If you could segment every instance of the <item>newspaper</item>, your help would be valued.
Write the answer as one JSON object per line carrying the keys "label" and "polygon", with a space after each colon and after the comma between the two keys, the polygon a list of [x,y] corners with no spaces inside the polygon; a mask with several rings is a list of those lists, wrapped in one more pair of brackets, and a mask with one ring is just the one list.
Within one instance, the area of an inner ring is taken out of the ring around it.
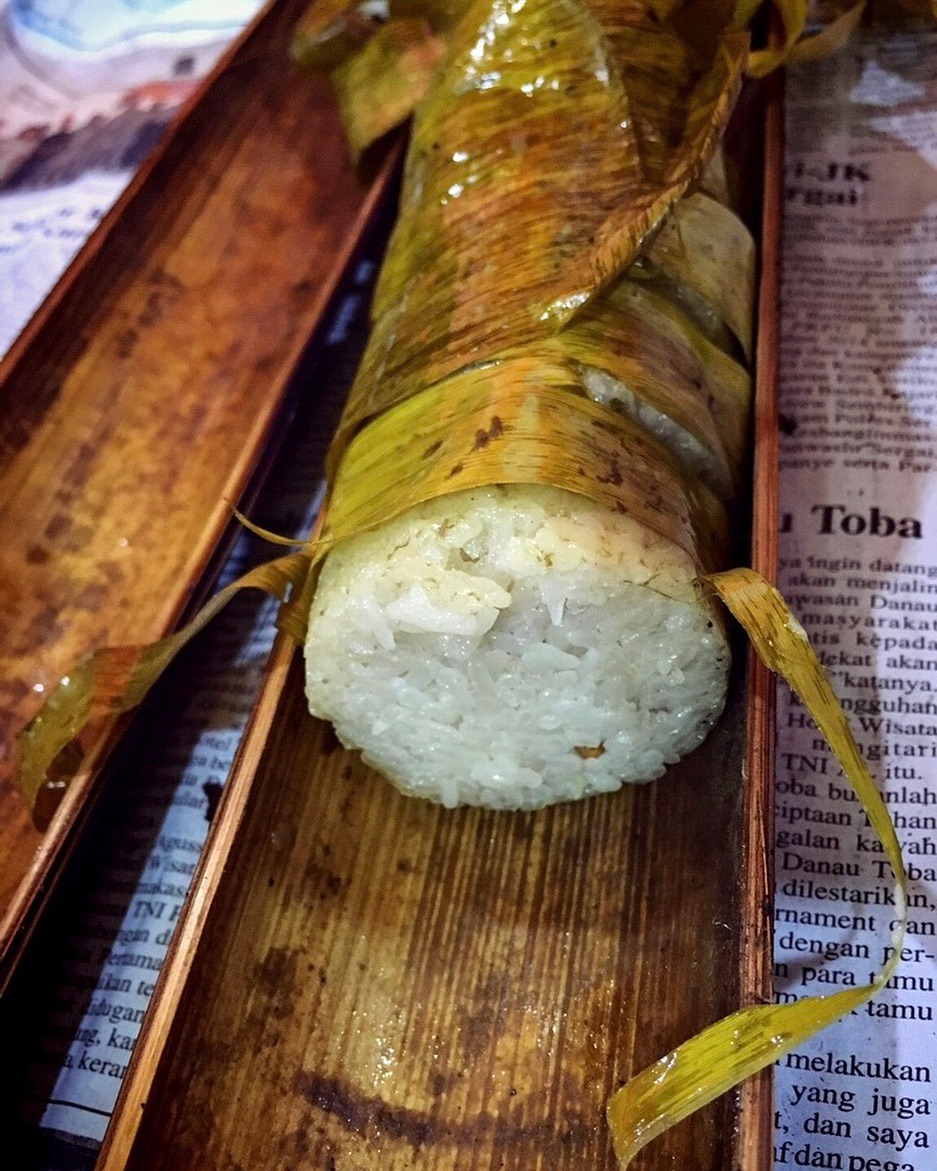
{"label": "newspaper", "polygon": [[[933,1171],[937,1138],[937,1037],[933,1019],[937,914],[937,323],[937,37],[929,34],[858,44],[831,61],[793,71],[789,78],[783,297],[781,586],[828,667],[882,788],[904,844],[912,881],[910,929],[899,974],[877,999],[782,1061],[778,1066],[775,1167],[825,1167],[856,1171]],[[139,798],[127,826],[128,859],[110,862],[98,887],[76,911],[61,993],[38,1045],[21,1114],[50,1139],[95,1145],[100,1141],[201,846],[212,801],[226,775],[259,675],[271,616],[262,610],[234,612],[201,657],[215,664],[190,692],[198,697],[174,729],[156,730],[165,747],[152,766],[157,791],[152,810]],[[867,982],[883,965],[896,912],[888,860],[803,709],[781,687],[777,779],[777,996],[780,1001]],[[361,289],[340,308],[332,340],[341,340],[357,314],[369,274],[361,272]],[[301,492],[292,498],[293,520],[301,525],[306,506]],[[262,517],[262,523],[285,532],[283,518]]]}
{"label": "newspaper", "polygon": [[[937,36],[921,34],[864,43],[816,66],[789,71],[782,302],[781,587],[830,673],[896,824],[911,878],[910,921],[900,969],[882,994],[778,1064],[775,1166],[841,1168],[845,1171],[931,1171],[937,1163],[937,1028],[934,1023],[937,937]],[[883,966],[896,913],[890,866],[860,807],[801,705],[780,689],[776,818],[776,989],[782,1001],[864,984]]]}

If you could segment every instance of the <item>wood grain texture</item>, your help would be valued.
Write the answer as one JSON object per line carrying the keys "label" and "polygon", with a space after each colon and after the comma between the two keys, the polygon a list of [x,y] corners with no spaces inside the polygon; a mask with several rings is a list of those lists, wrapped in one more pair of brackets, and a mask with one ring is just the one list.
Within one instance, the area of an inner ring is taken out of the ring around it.
{"label": "wood grain texture", "polygon": [[230,519],[230,502],[240,499],[274,432],[292,372],[335,287],[353,239],[368,216],[369,188],[354,177],[328,88],[296,72],[287,57],[287,39],[303,3],[286,0],[269,8],[225,61],[93,238],[0,367],[3,401],[0,417],[0,858],[0,911],[9,905],[41,842],[12,783],[12,738],[41,705],[41,689],[51,687],[85,652],[100,645],[153,640],[177,621]]}
{"label": "wood grain texture", "polygon": [[[602,1114],[605,1100],[621,1080],[738,1003],[740,776],[744,721],[725,719],[704,748],[654,785],[530,814],[452,811],[403,797],[338,745],[329,729],[307,716],[299,657],[280,645],[277,687],[262,700],[259,761],[241,761],[252,780],[217,814],[202,880],[218,883],[209,908],[201,904],[166,967],[99,1165],[102,1171],[208,1167],[283,1168],[610,1168],[615,1164]],[[730,1095],[647,1149],[640,1167],[721,1171],[728,1166],[734,1130],[734,1101]],[[159,997],[170,996],[174,1008],[159,1024]]]}
{"label": "wood grain texture", "polygon": [[[777,581],[779,496],[779,358],[781,242],[783,159],[783,75],[777,72],[763,83],[764,110],[760,120],[765,128],[762,179],[758,344],[756,358],[756,396],[753,421],[753,513],[750,565],[772,582]],[[740,951],[742,999],[747,1004],[769,1001],[774,997],[773,952],[774,893],[774,820],[776,678],[749,649],[748,746],[744,773],[745,777],[741,869],[742,920],[744,927]],[[773,1166],[773,1071],[769,1068],[747,1081],[740,1090],[739,1129],[733,1171],[759,1171]]]}

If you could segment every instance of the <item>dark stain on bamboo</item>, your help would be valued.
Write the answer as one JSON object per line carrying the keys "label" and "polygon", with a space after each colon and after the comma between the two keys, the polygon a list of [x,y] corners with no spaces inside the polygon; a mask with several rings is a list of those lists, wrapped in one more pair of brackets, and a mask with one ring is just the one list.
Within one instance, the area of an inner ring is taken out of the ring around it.
{"label": "dark stain on bamboo", "polygon": [[[442,1118],[432,1111],[391,1104],[374,1095],[365,1094],[336,1077],[302,1074],[298,1080],[298,1088],[303,1097],[326,1114],[348,1133],[403,1142],[416,1150],[425,1147],[453,1147],[459,1149],[478,1149],[486,1144],[496,1151],[510,1148],[547,1150],[570,1144],[583,1145],[594,1139],[597,1124],[574,1114],[565,1113],[561,1132],[557,1132],[554,1122],[549,1117],[526,1122],[488,1113],[479,1114],[457,1120]],[[509,1101],[518,1102],[518,1096],[511,1095]]]}

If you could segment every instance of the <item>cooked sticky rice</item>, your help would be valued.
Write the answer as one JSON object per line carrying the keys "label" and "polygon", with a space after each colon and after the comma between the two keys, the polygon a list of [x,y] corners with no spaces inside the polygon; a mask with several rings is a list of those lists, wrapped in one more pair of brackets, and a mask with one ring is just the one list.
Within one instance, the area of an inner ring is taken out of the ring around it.
{"label": "cooked sticky rice", "polygon": [[623,783],[650,781],[703,740],[723,707],[729,656],[724,630],[695,581],[697,570],[689,554],[629,517],[559,488],[521,485],[480,488],[448,495],[417,506],[377,530],[341,542],[325,560],[311,612],[306,645],[307,693],[312,713],[332,722],[340,739],[406,792],[453,807],[462,804],[508,809],[529,809],[618,789]]}

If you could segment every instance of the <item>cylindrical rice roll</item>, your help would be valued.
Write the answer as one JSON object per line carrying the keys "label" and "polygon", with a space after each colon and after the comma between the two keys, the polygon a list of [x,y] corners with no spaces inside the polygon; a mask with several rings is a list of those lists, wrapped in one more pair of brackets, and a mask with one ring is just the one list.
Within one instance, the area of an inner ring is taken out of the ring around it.
{"label": "cylindrical rice roll", "polygon": [[[699,236],[722,267],[708,231],[661,232],[674,205],[694,187],[714,149],[737,89],[748,43],[729,28],[697,44],[678,20],[607,0],[540,0],[510,10],[472,0],[449,35],[448,55],[415,114],[399,216],[377,288],[371,336],[330,456],[331,491],[319,547],[326,554],[308,621],[306,653],[309,708],[401,789],[446,804],[530,809],[652,779],[702,741],[723,707],[729,658],[725,634],[697,580],[726,534],[723,504],[737,484],[749,379],[734,357],[743,328],[680,252]],[[627,271],[656,239],[657,252],[628,284]]]}
{"label": "cylindrical rice roll", "polygon": [[702,741],[723,707],[729,657],[723,628],[695,583],[698,569],[686,552],[632,518],[560,488],[513,485],[471,489],[420,504],[375,531],[345,540],[325,560],[310,618],[306,648],[308,698],[313,713],[331,720],[339,737],[405,791],[449,805],[470,804],[509,809],[531,808],[617,789],[623,782],[648,781]]}

